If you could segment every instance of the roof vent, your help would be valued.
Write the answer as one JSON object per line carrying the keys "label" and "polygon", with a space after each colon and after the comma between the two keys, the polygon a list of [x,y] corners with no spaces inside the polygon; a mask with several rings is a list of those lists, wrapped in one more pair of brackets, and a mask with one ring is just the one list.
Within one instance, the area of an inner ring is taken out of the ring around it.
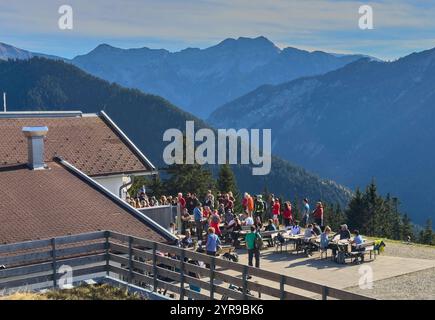
{"label": "roof vent", "polygon": [[44,138],[48,131],[48,127],[23,127],[22,131],[28,140],[28,165],[31,169],[36,170],[40,170],[46,168],[44,161]]}

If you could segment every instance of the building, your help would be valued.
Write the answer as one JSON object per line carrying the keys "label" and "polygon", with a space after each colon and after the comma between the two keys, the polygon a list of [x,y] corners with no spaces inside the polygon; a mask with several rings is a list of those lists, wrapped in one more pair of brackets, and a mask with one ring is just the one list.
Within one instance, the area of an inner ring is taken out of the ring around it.
{"label": "building", "polygon": [[8,112],[0,113],[0,167],[16,166],[22,164],[26,164],[28,160],[27,141],[22,132],[22,127],[32,127],[43,126],[49,129],[45,139],[44,161],[50,162],[56,157],[61,157],[119,197],[124,198],[127,190],[132,183],[135,176],[151,175],[158,174],[155,167],[103,111],[98,114],[86,114],[76,111],[70,112]]}
{"label": "building", "polygon": [[[159,242],[175,243],[176,237],[139,211],[129,205],[69,161],[58,156],[51,158],[53,147],[47,146],[49,151],[44,154],[45,142],[52,142],[57,138],[53,134],[49,137],[49,127],[23,127],[20,132],[22,139],[18,138],[15,127],[28,122],[21,119],[7,128],[7,132],[12,133],[7,139],[18,144],[16,149],[8,145],[8,151],[17,151],[14,155],[5,153],[4,136],[2,140],[0,176],[0,244],[20,242],[104,230],[110,230]],[[82,155],[73,156],[67,152],[68,156],[84,169],[95,174],[108,173],[109,169],[122,169],[121,165],[114,163],[110,165],[86,164],[83,157],[86,151],[73,149]],[[125,147],[112,132],[100,127],[101,133],[105,136],[92,141],[101,141],[105,139],[113,140],[112,152],[121,151],[120,157],[127,157]],[[60,132],[66,128],[74,128],[69,118],[64,118],[69,125],[61,124],[59,120],[43,122],[54,127],[59,126],[53,131]],[[96,131],[78,133],[70,148],[78,148],[79,142],[75,139],[84,139],[84,146],[91,139],[88,135]],[[57,142],[63,151],[69,149],[61,143],[65,143],[74,135],[65,133],[60,135]],[[131,152],[129,160],[131,165],[130,173],[137,168],[144,169]],[[8,123],[4,119],[0,120],[3,135],[3,126]],[[101,118],[92,116],[93,122],[99,122]],[[18,163],[12,164],[10,159],[15,159]],[[101,150],[107,157],[107,150]],[[86,118],[81,115],[76,120]],[[110,146],[106,141],[105,147]],[[94,162],[96,158],[89,159]],[[124,175],[126,170],[121,171]]]}

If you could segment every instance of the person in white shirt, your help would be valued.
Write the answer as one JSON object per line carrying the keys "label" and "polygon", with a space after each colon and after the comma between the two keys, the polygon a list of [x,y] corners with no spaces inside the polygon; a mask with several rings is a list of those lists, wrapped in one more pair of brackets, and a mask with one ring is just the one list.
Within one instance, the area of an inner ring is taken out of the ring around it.
{"label": "person in white shirt", "polygon": [[299,221],[295,221],[293,227],[292,225],[290,231],[292,235],[299,235],[301,231],[299,224]]}
{"label": "person in white shirt", "polygon": [[359,265],[359,258],[361,258],[361,262],[364,262],[364,254],[365,248],[361,248],[360,246],[364,243],[364,239],[363,238],[360,234],[358,230],[355,230],[354,233],[354,239],[350,241],[352,245],[352,251],[355,252],[361,252],[361,254],[359,257],[357,256],[354,261],[354,263],[358,263]]}
{"label": "person in white shirt", "polygon": [[252,217],[253,216],[248,216],[245,221],[245,225],[248,226],[254,225],[254,221]]}

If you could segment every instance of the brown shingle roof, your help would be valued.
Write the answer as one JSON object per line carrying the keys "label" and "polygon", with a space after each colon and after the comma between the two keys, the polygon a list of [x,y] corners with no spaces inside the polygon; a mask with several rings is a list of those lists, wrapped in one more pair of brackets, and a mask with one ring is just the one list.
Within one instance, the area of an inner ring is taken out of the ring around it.
{"label": "brown shingle roof", "polygon": [[145,172],[153,170],[152,164],[146,162],[142,157],[102,116],[93,115],[89,116],[57,116],[53,117],[36,115],[28,116],[17,115],[13,117],[0,118],[0,167],[27,163],[27,141],[21,130],[26,126],[47,126],[49,130],[45,142],[45,158],[47,162],[55,157],[60,156],[88,175],[94,176],[123,173]]}
{"label": "brown shingle roof", "polygon": [[102,191],[60,163],[48,162],[49,169],[43,170],[31,170],[24,166],[0,168],[0,244],[40,239],[104,230],[111,230],[152,240],[162,242],[168,241],[167,233],[163,232],[137,215],[133,209],[124,207],[108,196]]}

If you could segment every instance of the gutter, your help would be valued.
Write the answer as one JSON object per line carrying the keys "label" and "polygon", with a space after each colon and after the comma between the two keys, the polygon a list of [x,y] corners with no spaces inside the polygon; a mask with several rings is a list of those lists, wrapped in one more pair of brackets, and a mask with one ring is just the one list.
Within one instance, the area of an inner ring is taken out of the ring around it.
{"label": "gutter", "polygon": [[9,112],[0,112],[0,118],[24,118],[45,117],[79,117],[84,115],[81,111],[11,111]]}
{"label": "gutter", "polygon": [[145,163],[150,167],[152,171],[156,171],[155,167],[151,162],[137,147],[125,134],[111,119],[104,111],[100,111],[100,114],[102,117],[121,137],[129,146],[141,159],[144,163]]}
{"label": "gutter", "polygon": [[59,157],[56,157],[53,159],[61,164],[70,171],[92,186],[122,207],[128,211],[134,216],[143,222],[156,232],[163,236],[167,241],[174,243],[178,241],[178,238],[153,220],[148,217],[147,216],[131,206],[111,192],[103,186],[91,178],[68,162]]}

